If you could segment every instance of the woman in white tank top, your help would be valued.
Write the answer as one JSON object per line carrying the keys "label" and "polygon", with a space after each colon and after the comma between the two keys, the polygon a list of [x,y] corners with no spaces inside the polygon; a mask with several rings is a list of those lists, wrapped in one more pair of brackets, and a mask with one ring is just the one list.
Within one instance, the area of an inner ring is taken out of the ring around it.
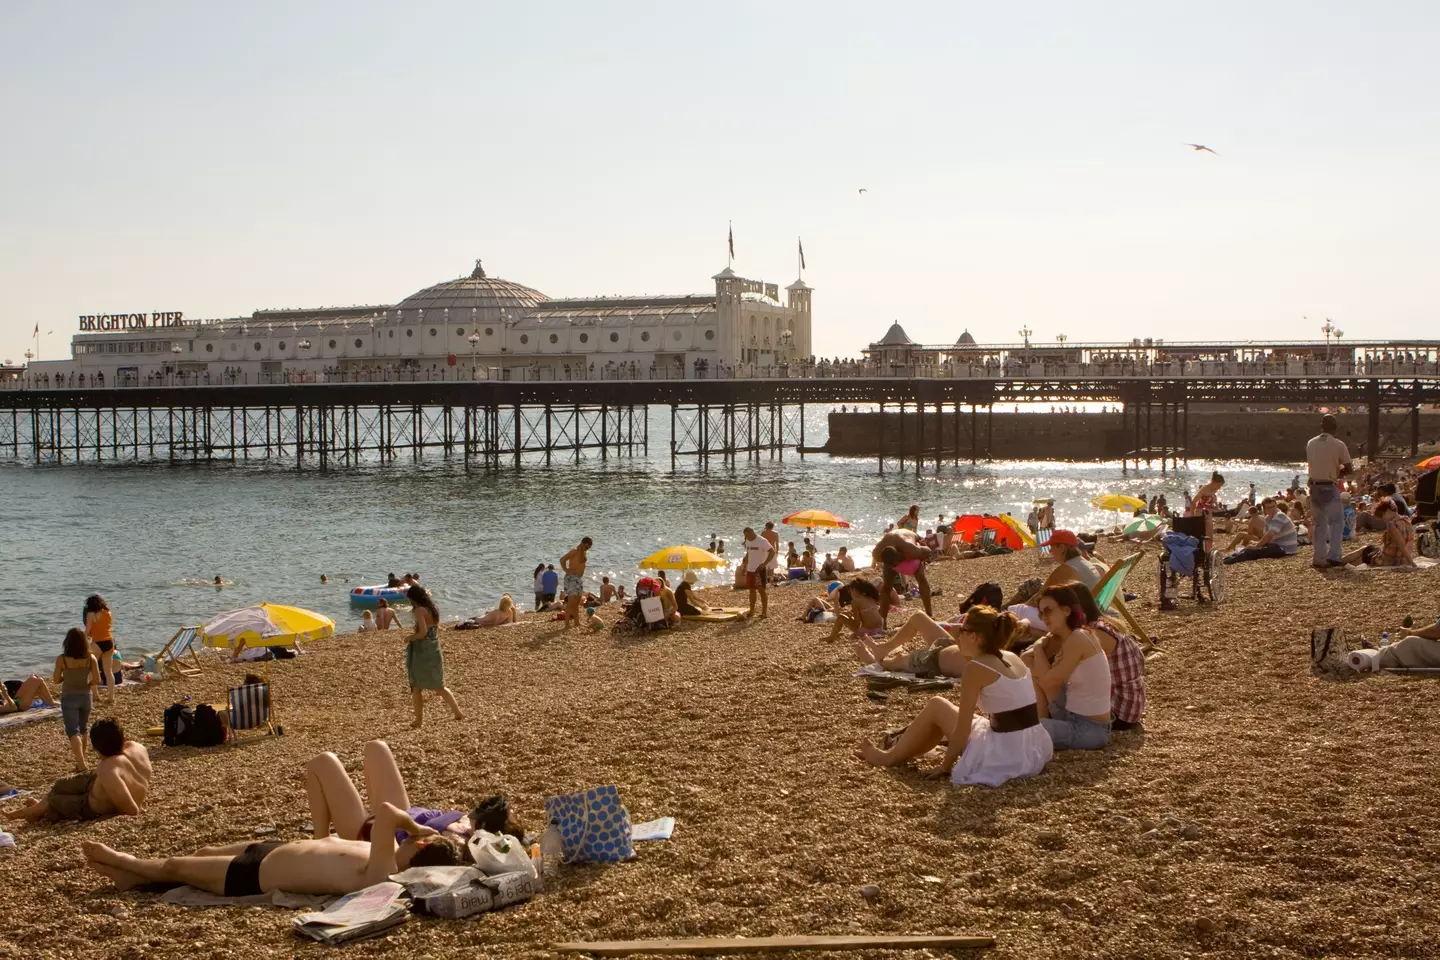
{"label": "woman in white tank top", "polygon": [[953,783],[998,786],[1011,779],[1037,775],[1054,753],[1050,737],[1040,722],[1034,684],[1022,659],[1006,649],[1021,625],[1013,613],[998,613],[988,606],[971,607],[954,643],[969,660],[962,670],[958,706],[941,695],[928,701],[915,721],[883,747],[862,741],[857,748],[857,758],[879,766],[895,766],[925,754],[948,739],[948,747],[941,765],[929,776],[949,776]]}
{"label": "woman in white tank top", "polygon": [[1111,732],[1111,678],[1108,660],[1098,640],[1085,626],[1086,618],[1082,604],[1071,586],[1050,586],[1042,591],[1037,607],[1050,635],[1045,642],[1037,643],[1025,656],[1033,675],[1042,726],[1049,732],[1056,749],[1101,749],[1109,744]]}

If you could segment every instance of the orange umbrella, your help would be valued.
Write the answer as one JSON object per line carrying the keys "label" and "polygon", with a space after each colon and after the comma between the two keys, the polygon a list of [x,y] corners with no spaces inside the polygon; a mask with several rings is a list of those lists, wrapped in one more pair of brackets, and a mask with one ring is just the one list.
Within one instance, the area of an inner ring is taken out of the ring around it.
{"label": "orange umbrella", "polygon": [[827,511],[810,509],[792,514],[783,518],[781,522],[785,524],[814,529],[820,527],[849,529],[849,522]]}

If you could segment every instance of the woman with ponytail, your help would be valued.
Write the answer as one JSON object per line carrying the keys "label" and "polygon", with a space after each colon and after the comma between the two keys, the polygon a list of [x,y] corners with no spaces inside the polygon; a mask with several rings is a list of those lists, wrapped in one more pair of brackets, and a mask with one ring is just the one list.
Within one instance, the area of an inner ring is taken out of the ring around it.
{"label": "woman with ponytail", "polygon": [[1088,628],[1084,605],[1071,585],[1047,586],[1041,593],[1037,606],[1049,633],[1044,642],[1035,644],[1024,656],[1033,674],[1042,723],[1049,732],[1056,749],[1101,749],[1109,744],[1111,733],[1111,671],[1104,649],[1092,630]]}
{"label": "woman with ponytail", "polygon": [[924,754],[948,739],[948,748],[941,765],[931,776],[949,775],[953,783],[998,786],[1011,779],[1037,775],[1053,754],[1051,739],[1039,719],[1034,684],[1023,661],[1007,648],[1022,626],[1013,613],[1000,613],[986,605],[971,608],[955,636],[955,644],[968,660],[961,673],[958,705],[938,695],[928,701],[915,721],[884,747],[862,742],[857,749],[857,758],[879,766],[896,766]]}

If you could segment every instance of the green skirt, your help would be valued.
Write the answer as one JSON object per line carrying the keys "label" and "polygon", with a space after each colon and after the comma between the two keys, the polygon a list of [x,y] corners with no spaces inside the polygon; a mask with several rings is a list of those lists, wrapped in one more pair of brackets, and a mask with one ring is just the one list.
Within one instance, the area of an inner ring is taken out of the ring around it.
{"label": "green skirt", "polygon": [[423,639],[407,644],[406,665],[409,684],[412,690],[437,690],[444,687],[444,668],[442,655],[438,641],[438,628],[432,625]]}

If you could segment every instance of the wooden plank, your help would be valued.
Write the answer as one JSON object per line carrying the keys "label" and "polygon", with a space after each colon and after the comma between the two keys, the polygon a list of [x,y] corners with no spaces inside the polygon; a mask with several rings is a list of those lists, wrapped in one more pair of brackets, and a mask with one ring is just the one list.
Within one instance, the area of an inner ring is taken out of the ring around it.
{"label": "wooden plank", "polygon": [[994,937],[986,935],[885,936],[784,936],[745,938],[702,938],[558,943],[553,947],[560,952],[586,953],[598,956],[625,956],[635,954],[721,954],[766,953],[790,950],[918,949],[927,948],[985,948],[994,946]]}

